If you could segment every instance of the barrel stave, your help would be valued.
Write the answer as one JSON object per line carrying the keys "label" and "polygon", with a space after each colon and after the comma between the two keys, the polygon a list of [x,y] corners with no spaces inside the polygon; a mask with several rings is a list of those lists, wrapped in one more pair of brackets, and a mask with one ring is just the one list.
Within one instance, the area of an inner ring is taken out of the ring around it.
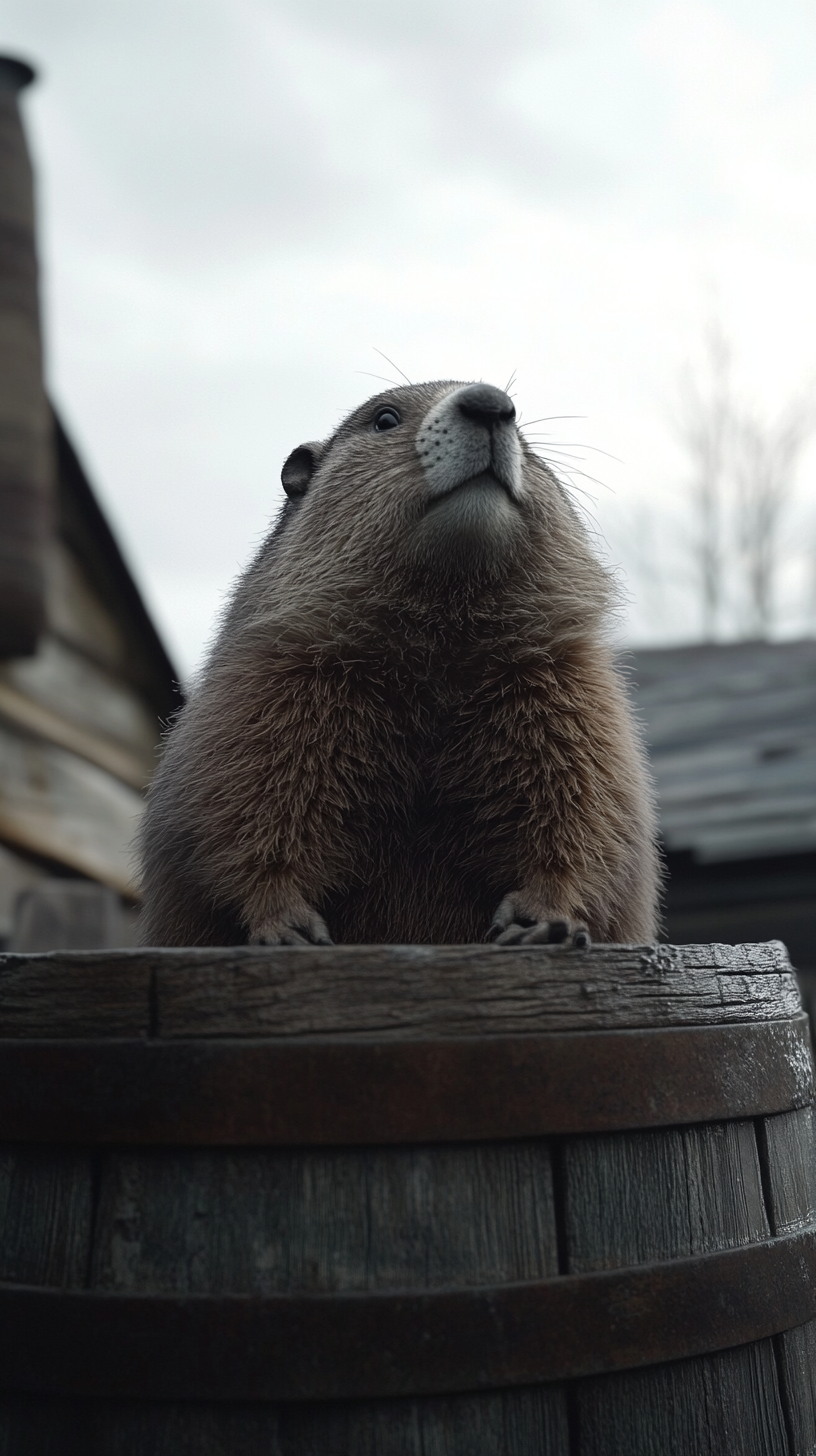
{"label": "barrel stave", "polygon": [[764,1204],[760,1166],[753,1121],[742,1121],[665,1130],[608,1134],[566,1140],[562,1160],[568,1273],[582,1273],[681,1258],[768,1238],[770,1230]]}
{"label": "barrel stave", "polygon": [[[777,1234],[798,1230],[816,1219],[816,1157],[814,1153],[814,1119],[812,1106],[757,1120],[758,1141],[763,1166],[766,1197],[772,1231]],[[783,1399],[790,1430],[791,1450],[798,1456],[812,1456],[816,1449],[816,1320],[774,1337]]]}
{"label": "barrel stave", "polygon": [[[754,1122],[744,1121],[568,1139],[562,1157],[564,1209],[568,1272],[586,1272],[681,1258],[766,1239],[770,1234]],[[787,1439],[772,1341],[767,1341],[699,1361],[686,1361],[577,1383],[575,1392],[580,1456],[617,1456],[635,1429],[642,1446],[627,1446],[627,1456],[669,1451],[675,1456],[717,1456],[724,1452],[787,1453]]]}
{"label": "barrel stave", "polygon": [[793,1111],[757,1119],[756,1123],[771,1229],[775,1235],[800,1229],[816,1219],[816,1159],[814,1155],[814,1125],[813,1108],[808,1106]]}
{"label": "barrel stave", "polygon": [[91,1405],[70,1400],[0,1398],[0,1456],[419,1456],[470,1456],[483,1451],[493,1456],[570,1456],[566,1402],[561,1388],[533,1388],[418,1400],[327,1403],[318,1407],[293,1405],[281,1407],[210,1404],[112,1402]]}
{"label": "barrel stave", "polygon": [[94,1168],[92,1154],[81,1150],[18,1145],[0,1146],[0,1281],[65,1288],[82,1288],[87,1274],[91,1245],[94,1191]]}
{"label": "barrel stave", "polygon": [[576,1387],[577,1435],[574,1456],[792,1456],[778,1384],[773,1340],[765,1340],[740,1348],[646,1369],[579,1382]]}
{"label": "barrel stave", "polygon": [[550,1150],[546,1140],[457,1146],[297,1150],[163,1150],[107,1155],[102,1168],[90,1287],[117,1291],[168,1293],[261,1293],[332,1290],[420,1289],[533,1280],[558,1274],[558,1262]]}
{"label": "barrel stave", "polygon": [[796,1456],[813,1456],[816,1451],[816,1320],[776,1337],[775,1344],[786,1413],[790,1429],[791,1451]]}

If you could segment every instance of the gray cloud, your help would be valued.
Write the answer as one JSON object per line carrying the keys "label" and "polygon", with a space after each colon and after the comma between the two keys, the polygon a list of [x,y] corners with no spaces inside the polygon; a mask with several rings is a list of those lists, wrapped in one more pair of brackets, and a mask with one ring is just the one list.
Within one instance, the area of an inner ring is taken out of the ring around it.
{"label": "gray cloud", "polygon": [[413,196],[428,185],[486,181],[531,197],[593,189],[606,175],[598,160],[561,136],[544,136],[512,114],[499,89],[514,59],[555,42],[566,44],[557,6],[548,8],[525,0],[419,0],[410,6],[353,0],[339,6],[319,0],[247,0],[241,7],[225,0],[142,0],[138,6],[81,0],[67,8],[56,0],[10,0],[5,24],[41,41],[47,97],[41,104],[70,109],[74,138],[109,191],[133,248],[186,263],[302,243],[319,249],[358,241],[400,210],[410,216]]}

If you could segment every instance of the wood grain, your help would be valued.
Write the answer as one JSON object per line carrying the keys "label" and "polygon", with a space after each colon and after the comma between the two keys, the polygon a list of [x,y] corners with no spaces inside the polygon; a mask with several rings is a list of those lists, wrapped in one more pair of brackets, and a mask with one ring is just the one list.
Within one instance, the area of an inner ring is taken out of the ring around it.
{"label": "wood grain", "polygon": [[13,726],[74,753],[110,773],[138,791],[144,789],[149,780],[153,762],[148,766],[132,752],[71,721],[61,714],[25,696],[0,678],[0,717]]}
{"label": "wood grain", "polygon": [[165,1403],[160,1406],[116,1403],[93,1407],[70,1401],[34,1401],[0,1395],[0,1456],[105,1456],[475,1456],[482,1451],[493,1456],[570,1456],[565,1398],[556,1388],[460,1395],[425,1401],[331,1403],[319,1408],[288,1407],[199,1406]]}
{"label": "wood grain", "polygon": [[790,1450],[797,1456],[812,1456],[816,1449],[816,1320],[777,1337],[774,1342],[776,1349],[784,1401],[790,1436]]}
{"label": "wood grain", "polygon": [[135,756],[148,775],[155,766],[159,729],[158,721],[131,678],[98,665],[82,652],[47,632],[40,640],[35,657],[8,661],[0,664],[0,681],[21,696],[76,726]]}
{"label": "wood grain", "polygon": [[645,1132],[622,1133],[567,1140],[562,1153],[567,1250],[567,1273],[582,1273],[682,1258],[768,1238],[770,1230],[764,1207],[760,1168],[753,1123],[746,1121]]}
{"label": "wood grain", "polygon": [[[549,1148],[545,1141],[480,1146],[273,1153],[184,1152],[109,1155],[102,1166],[91,1285],[99,1289],[175,1292],[434,1288],[531,1279],[557,1273],[558,1263]],[[371,1452],[381,1456],[473,1456],[494,1451],[519,1456],[537,1450],[568,1456],[566,1399],[560,1387],[406,1401],[356,1402],[308,1407],[189,1408],[120,1411],[106,1433],[105,1451],[239,1453],[278,1451],[301,1456]]]}
{"label": "wood grain", "polygon": [[[766,1194],[772,1231],[780,1234],[802,1228],[816,1219],[816,1156],[814,1152],[814,1115],[812,1106],[794,1112],[758,1120],[757,1127],[766,1182]],[[793,1451],[811,1456],[816,1450],[816,1320],[778,1336],[774,1342]]]}
{"label": "wood grain", "polygon": [[119,896],[110,888],[91,881],[50,877],[19,895],[9,945],[10,950],[22,952],[49,951],[53,949],[90,949],[127,946],[135,940],[135,913],[131,908],[125,909]]}
{"label": "wood grain", "polygon": [[71,1288],[83,1288],[87,1272],[91,1241],[93,1176],[91,1155],[83,1151],[17,1146],[0,1146],[0,1281]]}
{"label": "wood grain", "polygon": [[452,1147],[222,1153],[179,1151],[108,1155],[103,1164],[91,1287],[132,1292],[147,1290],[168,1293],[321,1291],[455,1287],[535,1279],[558,1273],[558,1264],[549,1148],[544,1141]]}
{"label": "wood grain", "polygon": [[501,948],[493,946],[393,947],[154,949],[0,956],[0,1035],[81,1035],[72,1003],[101,1003],[92,1033],[103,1035],[108,1005],[114,1016],[109,1035],[126,1031],[115,1009],[141,989],[145,1001],[140,1025],[147,1025],[150,981],[155,987],[155,1034],[162,1038],[201,1036],[300,1037],[345,1034],[380,1040],[578,1030],[607,1030],[654,1026],[708,1025],[786,1019],[802,1010],[797,984],[781,942],[752,946],[613,947],[599,944],[582,953],[553,947]]}
{"label": "wood grain", "polygon": [[42,863],[14,853],[4,845],[0,844],[0,946],[6,946],[12,933],[17,899],[21,893],[34,887],[48,875],[48,871]]}
{"label": "wood grain", "polygon": [[53,635],[86,655],[92,660],[126,678],[128,674],[128,645],[121,626],[113,613],[89,582],[75,554],[63,540],[55,539],[50,543],[46,560],[46,590],[48,626]]}
{"label": "wood grain", "polygon": [[[564,1214],[567,1267],[572,1272],[665,1260],[748,1243],[768,1236],[769,1226],[763,1198],[761,1165],[752,1121],[568,1140],[562,1152]],[[786,1426],[772,1340],[705,1358],[577,1383],[578,1456],[651,1456],[660,1451],[675,1456],[719,1456],[726,1450],[747,1456],[788,1456]]]}
{"label": "wood grain", "polygon": [[736,1350],[584,1383],[578,1389],[577,1443],[570,1456],[791,1456],[777,1384],[773,1345],[770,1340]]}
{"label": "wood grain", "polygon": [[150,969],[139,954],[117,956],[115,967],[111,967],[109,952],[72,952],[30,955],[9,953],[0,956],[0,1037],[110,1037],[147,1034],[150,1022]]}
{"label": "wood grain", "polygon": [[0,721],[0,837],[12,844],[70,867],[132,898],[136,893],[131,863],[133,841],[144,806],[139,794],[111,774],[65,749],[29,736]]}
{"label": "wood grain", "polygon": [[442,947],[339,947],[143,952],[156,968],[158,1031],[161,1036],[302,1036],[345,1032],[360,1036],[468,1035],[649,1026],[703,1025],[790,1017],[801,1009],[797,986],[783,946],[777,942],[755,947],[615,947],[598,945],[583,953],[556,948]]}

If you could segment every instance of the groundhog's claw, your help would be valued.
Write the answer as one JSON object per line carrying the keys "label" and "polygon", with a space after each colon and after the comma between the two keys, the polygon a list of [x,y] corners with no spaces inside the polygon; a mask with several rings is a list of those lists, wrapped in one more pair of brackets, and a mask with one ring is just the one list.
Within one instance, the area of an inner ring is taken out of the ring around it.
{"label": "groundhog's claw", "polygon": [[502,932],[491,933],[491,937],[499,946],[525,946],[545,944],[562,944],[565,948],[584,949],[590,945],[590,938],[586,927],[579,923],[561,919],[540,921],[531,926],[526,926],[515,923]]}
{"label": "groundhog's claw", "polygon": [[501,946],[524,946],[546,944],[560,944],[566,948],[583,949],[590,945],[590,937],[586,925],[570,918],[551,916],[536,916],[526,913],[523,904],[517,895],[508,895],[499,905],[488,933],[488,938]]}
{"label": "groundhog's claw", "polygon": [[301,910],[263,923],[250,935],[249,943],[255,945],[278,946],[313,945],[333,945],[326,923],[316,912],[306,906]]}

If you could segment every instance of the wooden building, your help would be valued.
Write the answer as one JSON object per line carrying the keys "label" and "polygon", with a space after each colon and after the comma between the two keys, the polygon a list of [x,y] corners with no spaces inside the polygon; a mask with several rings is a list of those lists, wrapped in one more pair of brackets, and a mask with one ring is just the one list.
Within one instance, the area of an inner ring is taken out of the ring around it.
{"label": "wooden building", "polygon": [[[174,671],[68,437],[50,407],[43,388],[38,302],[32,177],[17,97],[34,73],[22,62],[0,57],[0,945],[9,941],[20,894],[47,883],[59,901],[53,881],[101,885],[112,893],[95,899],[109,917],[107,939],[124,943],[130,938],[127,914],[117,916],[115,907],[133,905],[138,895],[132,847],[147,784],[155,764],[161,724],[179,704]],[[70,928],[60,943],[71,943]]]}
{"label": "wooden building", "polygon": [[798,970],[816,979],[816,639],[783,643],[749,642],[639,651],[630,656],[635,697],[644,725],[659,796],[660,823],[667,864],[666,937],[674,943],[784,941]]}

